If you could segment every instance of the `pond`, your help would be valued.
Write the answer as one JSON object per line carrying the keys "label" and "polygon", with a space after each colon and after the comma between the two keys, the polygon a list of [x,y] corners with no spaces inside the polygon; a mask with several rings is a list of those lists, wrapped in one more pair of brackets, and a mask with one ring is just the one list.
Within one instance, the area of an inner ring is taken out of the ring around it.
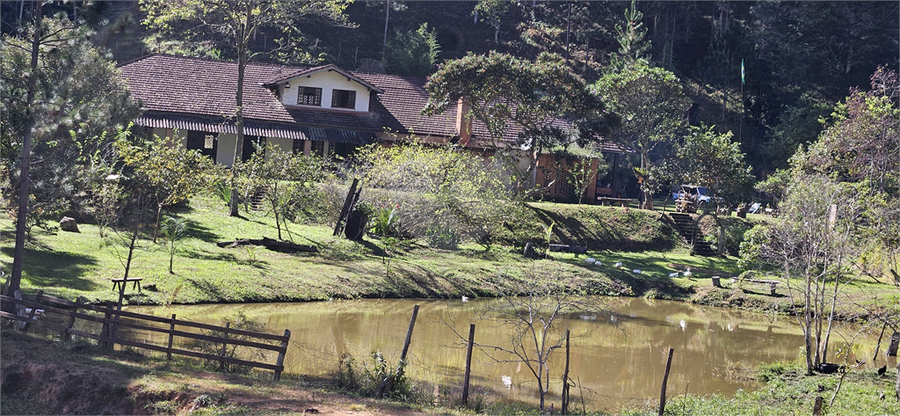
{"label": "pond", "polygon": [[[794,318],[699,306],[684,303],[636,298],[595,298],[614,314],[576,314],[559,319],[554,327],[571,330],[570,378],[578,384],[571,389],[572,401],[580,408],[582,397],[588,409],[612,411],[658,399],[669,346],[675,350],[667,392],[668,397],[686,394],[699,395],[714,393],[732,395],[739,389],[755,389],[759,384],[751,378],[758,364],[797,360],[802,355],[803,336]],[[456,333],[467,336],[470,323],[476,323],[475,343],[509,347],[510,331],[497,321],[479,319],[484,311],[498,305],[500,299],[454,300],[376,299],[321,302],[175,306],[169,307],[132,307],[127,309],[157,315],[217,324],[240,313],[278,334],[289,328],[292,335],[285,363],[286,373],[314,377],[331,377],[337,371],[340,358],[349,353],[359,362],[370,361],[370,353],[379,351],[392,363],[398,362],[414,305],[420,305],[408,357],[408,374],[413,380],[447,386],[457,393],[461,390],[466,354],[464,342]],[[472,396],[536,403],[538,398],[534,377],[522,363],[496,361],[510,358],[490,349],[476,349],[472,355]],[[556,350],[550,361],[551,392],[547,399],[559,407],[560,380],[565,362],[565,350]],[[849,357],[872,360],[877,333],[857,337]],[[860,329],[854,325],[841,325],[832,337],[832,352],[843,347]],[[154,335],[134,332],[134,339],[145,339]],[[876,366],[884,365],[882,356]]]}

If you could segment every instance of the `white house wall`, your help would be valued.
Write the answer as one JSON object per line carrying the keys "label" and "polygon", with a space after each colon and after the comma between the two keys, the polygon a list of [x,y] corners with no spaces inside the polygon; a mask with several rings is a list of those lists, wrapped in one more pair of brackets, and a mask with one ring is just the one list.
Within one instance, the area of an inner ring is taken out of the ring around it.
{"label": "white house wall", "polygon": [[311,87],[322,88],[321,107],[314,108],[331,108],[332,98],[332,93],[334,89],[351,91],[356,91],[356,100],[354,110],[340,108],[336,108],[336,110],[348,111],[369,112],[369,103],[370,93],[367,87],[335,71],[325,70],[308,75],[303,75],[289,80],[290,88],[284,90],[284,84],[279,85],[282,98],[283,105],[297,105],[299,87]]}
{"label": "white house wall", "polygon": [[230,167],[233,165],[235,150],[236,138],[236,134],[227,134],[223,133],[218,135],[216,153],[216,163]]}
{"label": "white house wall", "polygon": [[293,151],[293,139],[275,138],[267,138],[266,143],[267,147],[270,144],[274,145],[284,152],[289,152],[289,153]]}

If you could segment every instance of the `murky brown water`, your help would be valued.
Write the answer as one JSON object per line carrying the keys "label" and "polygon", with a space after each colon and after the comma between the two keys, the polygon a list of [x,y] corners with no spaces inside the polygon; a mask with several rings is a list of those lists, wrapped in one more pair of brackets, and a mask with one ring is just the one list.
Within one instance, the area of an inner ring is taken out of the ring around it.
{"label": "murky brown water", "polygon": [[[578,315],[559,321],[557,328],[570,327],[572,336],[570,376],[579,383],[572,390],[573,400],[580,403],[582,394],[588,408],[612,410],[658,398],[668,346],[675,349],[667,395],[720,393],[730,395],[739,389],[754,389],[758,383],[747,378],[758,364],[799,359],[803,339],[796,322],[788,318],[699,306],[682,303],[631,298],[603,299],[616,314],[616,326],[606,315]],[[289,328],[292,337],[286,361],[287,373],[326,376],[335,373],[341,354],[350,354],[365,361],[371,352],[380,351],[394,364],[399,358],[413,306],[419,304],[420,308],[410,348],[408,373],[412,379],[461,387],[464,371],[465,347],[450,327],[467,336],[470,323],[476,323],[476,343],[508,346],[509,333],[496,322],[476,320],[479,311],[497,303],[497,299],[435,301],[390,299],[322,302],[129,308],[166,317],[175,312],[179,318],[221,324],[225,318],[239,313],[264,324],[275,334]],[[482,350],[476,350],[473,356],[472,380],[484,392],[495,392],[507,399],[537,402],[534,376],[521,364],[495,362]],[[550,362],[552,390],[548,399],[559,405],[560,378],[564,367],[564,350],[558,350]],[[873,355],[877,333],[858,338],[850,356],[862,359]],[[833,349],[846,344],[841,335],[849,337],[858,332],[858,327],[842,326],[833,338]],[[151,335],[135,333],[134,337],[140,339]],[[883,356],[876,366],[884,365]]]}

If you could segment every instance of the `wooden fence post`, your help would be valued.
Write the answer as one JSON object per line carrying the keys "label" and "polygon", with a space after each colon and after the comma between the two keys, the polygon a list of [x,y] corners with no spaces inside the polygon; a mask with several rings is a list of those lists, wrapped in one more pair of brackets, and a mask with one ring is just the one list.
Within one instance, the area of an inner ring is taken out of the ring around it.
{"label": "wooden fence post", "polygon": [[[226,330],[230,328],[230,322],[226,322],[226,326],[225,327],[226,331],[223,332],[223,342],[220,357],[224,358],[226,353],[227,345],[228,331]],[[224,369],[225,365],[225,364],[224,360],[220,360],[220,368],[219,366],[220,371]]]}
{"label": "wooden fence post", "polygon": [[[291,333],[288,329],[285,329],[284,336],[285,337],[280,346],[282,350],[280,350],[277,358],[276,365],[283,368],[284,362],[285,357],[288,346]],[[275,370],[274,377],[274,381],[280,381],[281,370]]]}
{"label": "wooden fence post", "polygon": [[176,323],[176,314],[172,314],[170,326],[170,331],[168,339],[167,354],[167,360],[171,362],[175,327]]}
{"label": "wooden fence post", "polygon": [[[108,301],[106,303],[106,309],[104,315],[104,321],[101,333],[103,337],[111,338],[112,337],[110,325],[108,322],[111,318],[112,302]],[[101,341],[101,345],[109,350],[113,350],[113,343],[110,341]]]}
{"label": "wooden fence post", "polygon": [[666,398],[666,392],[667,380],[669,375],[674,349],[670,347],[668,352],[668,356],[663,380],[661,389],[660,404],[658,415],[663,416]]}
{"label": "wooden fence post", "polygon": [[470,324],[470,328],[468,342],[464,380],[464,384],[462,396],[462,402],[463,406],[467,406],[468,395],[469,391],[470,376],[471,360],[474,342],[475,324]]}
{"label": "wooden fence post", "polygon": [[561,412],[562,415],[568,415],[568,408],[570,395],[569,394],[570,385],[569,384],[569,374],[570,352],[570,330],[567,329],[566,334],[566,358],[563,379],[562,397]]}
{"label": "wooden fence post", "polygon": [[67,325],[61,332],[61,340],[67,341],[71,339],[70,331],[73,327],[76,319],[74,314],[77,313],[81,306],[86,300],[86,299],[80,296],[76,300],[75,305]]}
{"label": "wooden fence post", "polygon": [[[405,364],[409,346],[417,315],[419,309],[419,305],[414,305],[414,309],[411,318],[401,355],[400,360],[397,367],[398,371]],[[382,398],[385,392],[390,390],[394,380],[392,375],[384,378],[378,386],[376,390],[376,398]]]}
{"label": "wooden fence post", "polygon": [[[22,332],[27,333],[30,326],[32,320],[33,320],[37,310],[37,307],[34,307],[28,315],[28,321],[23,324],[22,328]],[[35,297],[35,303],[39,303],[39,301],[44,291],[40,290]]]}

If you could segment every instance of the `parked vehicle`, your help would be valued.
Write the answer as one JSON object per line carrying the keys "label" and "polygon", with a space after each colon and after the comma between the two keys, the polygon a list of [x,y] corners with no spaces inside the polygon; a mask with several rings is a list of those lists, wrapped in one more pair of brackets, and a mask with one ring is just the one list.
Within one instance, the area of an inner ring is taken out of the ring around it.
{"label": "parked vehicle", "polygon": [[722,198],[711,195],[709,188],[703,186],[689,185],[682,185],[679,187],[672,190],[672,199],[677,200],[680,198],[693,200],[697,205],[701,207],[712,202],[713,203],[719,203],[723,202]]}

